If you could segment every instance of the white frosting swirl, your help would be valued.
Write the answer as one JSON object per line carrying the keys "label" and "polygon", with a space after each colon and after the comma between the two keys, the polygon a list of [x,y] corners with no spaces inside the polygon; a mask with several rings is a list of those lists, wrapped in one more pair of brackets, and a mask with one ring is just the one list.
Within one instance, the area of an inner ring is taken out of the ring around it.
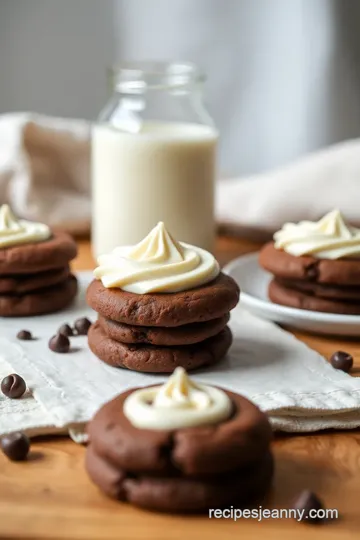
{"label": "white frosting swirl", "polygon": [[310,255],[322,259],[335,259],[356,257],[360,257],[360,229],[351,226],[346,224],[339,210],[334,210],[326,214],[319,222],[302,221],[297,224],[291,223],[286,223],[281,230],[275,233],[274,238],[274,242],[275,248],[283,250],[292,255],[297,256]]}
{"label": "white frosting swirl", "polygon": [[163,222],[159,222],[141,242],[134,246],[127,246],[115,248],[110,254],[103,255],[98,258],[98,266],[94,272],[94,276],[101,281],[105,288],[120,288],[126,291],[141,294],[154,292],[171,293],[188,290],[211,281],[219,274],[220,270],[218,263],[212,254],[195,246],[176,241],[166,229]]}
{"label": "white frosting swirl", "polygon": [[124,400],[123,411],[130,422],[137,428],[157,430],[172,430],[220,423],[230,417],[232,410],[232,402],[225,392],[214,387],[197,384],[190,380],[184,368],[178,367],[164,385],[144,388],[133,392]]}
{"label": "white frosting swirl", "polygon": [[4,248],[29,243],[41,242],[51,237],[51,229],[45,224],[22,220],[17,219],[8,205],[6,203],[0,207],[0,248]]}

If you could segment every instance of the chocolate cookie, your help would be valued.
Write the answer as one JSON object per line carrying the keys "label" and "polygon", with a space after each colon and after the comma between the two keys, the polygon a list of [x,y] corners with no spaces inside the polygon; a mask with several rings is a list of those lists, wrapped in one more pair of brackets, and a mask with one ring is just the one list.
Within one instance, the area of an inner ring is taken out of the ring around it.
{"label": "chocolate cookie", "polygon": [[42,242],[25,244],[0,249],[0,276],[7,276],[10,274],[29,274],[37,272],[41,272],[66,266],[77,254],[77,247],[75,242],[67,233],[54,233],[50,239]]}
{"label": "chocolate cookie", "polygon": [[141,295],[127,292],[117,289],[106,289],[100,281],[94,280],[90,285],[87,292],[87,302],[92,308],[106,318],[130,325],[176,327],[182,325],[207,321],[222,317],[235,307],[239,300],[239,289],[235,281],[221,272],[218,277],[210,283],[188,291],[176,293],[153,293]]}
{"label": "chocolate cookie", "polygon": [[75,297],[77,292],[77,279],[71,274],[66,280],[59,284],[20,295],[0,295],[0,316],[9,317],[26,316],[39,315],[47,313],[51,313],[62,309],[69,305]]}
{"label": "chocolate cookie", "polygon": [[87,449],[85,465],[88,473],[94,483],[109,496],[125,501],[144,508],[167,512],[205,512],[211,509],[230,507],[231,504],[237,507],[248,506],[262,499],[270,487],[273,475],[273,459],[269,451],[257,462],[247,467],[214,477],[200,479],[185,477],[158,477],[142,475],[138,476],[130,475],[98,456],[91,445]]}
{"label": "chocolate cookie", "polygon": [[297,257],[289,254],[282,250],[275,249],[273,241],[265,245],[260,252],[259,261],[261,266],[279,278],[314,282],[322,284],[328,284],[350,286],[360,286],[360,259],[342,259],[336,260],[320,259],[310,256],[305,256]]}
{"label": "chocolate cookie", "polygon": [[21,294],[58,284],[66,280],[70,274],[70,270],[68,264],[62,268],[59,268],[43,272],[39,272],[32,274],[25,274],[0,277],[0,294]]}
{"label": "chocolate cookie", "polygon": [[225,390],[234,405],[233,416],[221,424],[170,431],[138,429],[131,424],[123,412],[123,404],[128,395],[138,388],[134,388],[123,393],[104,405],[97,413],[88,426],[88,433],[91,446],[95,452],[117,468],[136,475],[141,474],[147,475],[151,474],[171,476],[176,475],[197,476],[224,474],[236,469],[243,468],[258,460],[268,451],[272,437],[272,431],[266,415],[247,399],[239,395]]}
{"label": "chocolate cookie", "polygon": [[227,314],[219,318],[210,321],[168,328],[163,327],[148,327],[129,325],[121,323],[99,316],[98,323],[107,335],[109,337],[117,341],[130,344],[140,344],[142,343],[154,345],[166,346],[189,345],[201,342],[219,333],[225,327],[231,315]]}
{"label": "chocolate cookie", "polygon": [[232,337],[230,329],[226,327],[217,335],[197,344],[179,347],[157,347],[150,345],[130,345],[110,339],[96,321],[90,328],[88,334],[89,347],[96,356],[106,363],[111,365],[137,371],[153,373],[172,373],[176,367],[180,366],[189,371],[206,365],[214,364],[223,358],[231,345]]}
{"label": "chocolate cookie", "polygon": [[301,291],[285,287],[278,283],[276,279],[275,279],[270,282],[268,293],[270,300],[275,303],[294,308],[322,312],[343,314],[352,315],[360,315],[360,301],[359,304],[322,298],[307,294]]}
{"label": "chocolate cookie", "polygon": [[276,280],[281,286],[297,290],[313,296],[335,300],[341,300],[360,303],[360,287],[350,287],[321,284],[305,281],[276,278]]}

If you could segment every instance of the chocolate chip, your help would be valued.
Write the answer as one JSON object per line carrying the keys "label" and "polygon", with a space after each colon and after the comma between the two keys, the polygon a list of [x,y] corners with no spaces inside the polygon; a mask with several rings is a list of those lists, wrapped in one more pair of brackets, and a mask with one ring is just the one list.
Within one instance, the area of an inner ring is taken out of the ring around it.
{"label": "chocolate chip", "polygon": [[16,337],[20,340],[32,340],[33,338],[31,332],[27,330],[22,330],[18,332]]}
{"label": "chocolate chip", "polygon": [[73,330],[70,326],[70,325],[65,323],[58,329],[58,333],[67,336],[73,336]]}
{"label": "chocolate chip", "polygon": [[84,317],[85,318],[80,318],[75,321],[74,326],[79,336],[80,335],[87,335],[89,329],[92,323],[89,319]]}
{"label": "chocolate chip", "polygon": [[350,371],[353,365],[353,358],[350,354],[343,351],[337,351],[331,356],[330,361],[332,366],[336,369],[342,370],[343,371],[347,373]]}
{"label": "chocolate chip", "polygon": [[309,265],[306,269],[306,276],[309,280],[314,281],[316,281],[318,277],[318,270],[317,263],[313,263],[315,264]]}
{"label": "chocolate chip", "polygon": [[0,445],[3,452],[11,461],[22,461],[26,459],[30,448],[30,442],[28,437],[24,434],[20,432],[18,432],[8,435],[2,437],[0,441]]}
{"label": "chocolate chip", "polygon": [[68,353],[70,349],[70,341],[68,337],[63,334],[59,333],[58,333],[50,339],[49,343],[49,347],[53,352],[62,353]]}
{"label": "chocolate chip", "polygon": [[16,374],[10,374],[3,379],[1,383],[1,390],[4,395],[12,399],[17,399],[21,397],[25,393],[26,389],[26,384],[23,378]]}
{"label": "chocolate chip", "polygon": [[311,524],[319,523],[324,521],[324,517],[318,516],[317,513],[320,510],[324,510],[324,507],[320,499],[314,493],[309,490],[303,490],[300,494],[293,505],[294,509],[302,512],[302,515],[297,517],[300,521],[307,522]]}
{"label": "chocolate chip", "polygon": [[147,338],[147,332],[145,331],[139,331],[135,329],[133,332],[135,340],[139,342],[146,342]]}

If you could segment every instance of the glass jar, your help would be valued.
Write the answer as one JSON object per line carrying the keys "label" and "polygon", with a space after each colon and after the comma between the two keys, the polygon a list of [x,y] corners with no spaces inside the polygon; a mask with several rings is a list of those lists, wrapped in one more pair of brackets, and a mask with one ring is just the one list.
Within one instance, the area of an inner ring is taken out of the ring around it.
{"label": "glass jar", "polygon": [[114,93],[92,130],[92,236],[94,256],[105,253],[120,245],[132,245],[143,239],[159,221],[164,221],[169,231],[178,240],[199,246],[211,251],[214,244],[215,229],[214,212],[214,191],[217,141],[218,135],[213,122],[203,104],[202,85],[204,78],[192,63],[145,63],[126,64],[113,73]]}

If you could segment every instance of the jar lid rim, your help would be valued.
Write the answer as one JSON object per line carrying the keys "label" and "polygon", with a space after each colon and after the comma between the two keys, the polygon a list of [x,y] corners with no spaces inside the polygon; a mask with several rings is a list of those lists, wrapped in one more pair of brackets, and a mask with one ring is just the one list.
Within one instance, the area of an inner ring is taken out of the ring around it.
{"label": "jar lid rim", "polygon": [[121,91],[131,89],[136,90],[160,87],[176,87],[189,85],[202,82],[206,79],[204,75],[195,63],[190,62],[164,61],[137,61],[133,62],[124,62],[111,68],[111,72],[113,79],[115,88]]}

